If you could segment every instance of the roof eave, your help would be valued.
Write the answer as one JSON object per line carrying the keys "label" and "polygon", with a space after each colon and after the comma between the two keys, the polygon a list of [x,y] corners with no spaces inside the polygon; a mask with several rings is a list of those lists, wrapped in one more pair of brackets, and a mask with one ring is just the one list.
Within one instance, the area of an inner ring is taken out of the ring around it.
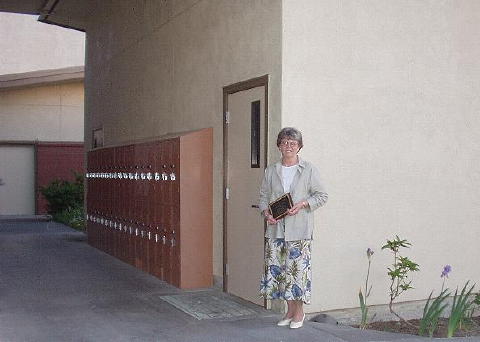
{"label": "roof eave", "polygon": [[43,70],[23,73],[14,74],[0,75],[0,90],[8,90],[28,87],[62,83],[81,81],[84,79],[84,66],[76,66],[74,67],[70,67],[58,69]]}

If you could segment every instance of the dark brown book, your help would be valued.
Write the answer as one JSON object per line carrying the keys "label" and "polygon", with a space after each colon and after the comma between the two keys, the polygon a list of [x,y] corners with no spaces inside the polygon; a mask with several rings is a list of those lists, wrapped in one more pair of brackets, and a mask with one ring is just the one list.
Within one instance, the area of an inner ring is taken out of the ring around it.
{"label": "dark brown book", "polygon": [[271,215],[272,213],[273,218],[277,220],[282,218],[288,214],[288,210],[292,208],[293,204],[292,199],[290,193],[286,193],[274,201],[270,203],[269,204],[269,208]]}

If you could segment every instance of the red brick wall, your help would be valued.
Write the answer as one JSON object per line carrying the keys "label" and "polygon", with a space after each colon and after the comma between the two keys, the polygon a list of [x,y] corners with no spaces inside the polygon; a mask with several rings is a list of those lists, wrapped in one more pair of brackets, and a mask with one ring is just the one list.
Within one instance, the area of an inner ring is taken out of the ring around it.
{"label": "red brick wall", "polygon": [[37,165],[36,183],[37,187],[36,196],[36,214],[43,214],[47,213],[47,202],[39,190],[40,186],[45,186],[55,179],[69,180],[74,181],[74,172],[84,174],[85,170],[84,159],[84,147],[83,143],[37,143],[36,161]]}

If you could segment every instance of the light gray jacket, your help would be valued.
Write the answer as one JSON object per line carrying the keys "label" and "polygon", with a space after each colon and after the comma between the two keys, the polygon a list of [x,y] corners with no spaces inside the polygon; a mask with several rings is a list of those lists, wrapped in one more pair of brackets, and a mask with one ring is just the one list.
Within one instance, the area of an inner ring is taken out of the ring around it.
{"label": "light gray jacket", "polygon": [[[309,203],[309,207],[300,210],[296,215],[288,216],[281,220],[275,225],[268,225],[265,233],[265,237],[270,238],[285,238],[286,241],[290,241],[306,239],[313,239],[314,219],[313,211],[324,205],[328,199],[328,195],[321,181],[318,170],[310,163],[299,158],[298,168],[291,185],[290,192],[294,204],[305,200]],[[267,167],[265,171],[265,175],[260,189],[259,208],[261,212],[268,209],[268,204],[284,194],[282,179],[282,166],[280,161]]]}

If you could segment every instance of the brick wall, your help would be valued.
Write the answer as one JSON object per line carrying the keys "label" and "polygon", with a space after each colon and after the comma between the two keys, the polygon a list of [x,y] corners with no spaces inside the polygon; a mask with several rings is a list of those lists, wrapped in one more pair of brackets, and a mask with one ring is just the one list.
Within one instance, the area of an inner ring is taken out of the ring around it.
{"label": "brick wall", "polygon": [[52,181],[56,179],[74,180],[74,172],[84,174],[85,170],[84,159],[84,147],[83,143],[37,143],[36,161],[37,165],[36,183],[37,187],[36,194],[36,214],[47,214],[47,202],[39,190],[40,186],[46,186]]}

